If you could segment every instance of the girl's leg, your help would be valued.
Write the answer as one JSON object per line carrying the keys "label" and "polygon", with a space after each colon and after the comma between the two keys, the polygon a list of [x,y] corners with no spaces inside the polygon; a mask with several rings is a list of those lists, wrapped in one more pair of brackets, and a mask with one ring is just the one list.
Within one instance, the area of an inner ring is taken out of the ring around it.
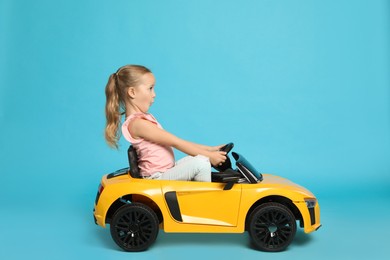
{"label": "girl's leg", "polygon": [[185,157],[175,163],[177,164],[172,168],[163,173],[159,179],[166,180],[180,180],[189,181],[191,180],[205,182],[211,182],[211,165],[208,158],[201,155],[199,155],[194,157],[190,156]]}

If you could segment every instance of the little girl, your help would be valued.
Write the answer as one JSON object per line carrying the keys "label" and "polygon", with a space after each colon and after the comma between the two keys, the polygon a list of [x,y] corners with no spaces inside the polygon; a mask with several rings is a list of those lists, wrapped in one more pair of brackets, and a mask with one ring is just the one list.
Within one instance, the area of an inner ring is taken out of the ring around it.
{"label": "little girl", "polygon": [[[106,120],[105,137],[107,142],[111,147],[118,148],[118,142],[120,135],[119,128],[122,114],[126,114],[126,118],[121,128],[123,136],[133,145],[138,154],[140,171],[143,178],[168,180],[201,181],[207,182],[211,181],[211,165],[221,165],[226,159],[226,153],[218,150],[224,145],[212,147],[196,144],[179,138],[163,129],[156,119],[152,115],[147,112],[153,103],[156,95],[154,91],[155,79],[151,71],[145,67],[137,65],[127,65],[118,69],[117,72],[110,75],[105,91],[106,95]],[[175,163],[174,155],[172,147],[177,149],[189,155]]]}

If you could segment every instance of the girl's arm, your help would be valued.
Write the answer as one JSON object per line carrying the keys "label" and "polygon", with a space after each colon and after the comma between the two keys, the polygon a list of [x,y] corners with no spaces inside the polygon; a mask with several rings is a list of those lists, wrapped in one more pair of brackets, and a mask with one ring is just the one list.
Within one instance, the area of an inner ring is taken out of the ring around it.
{"label": "girl's arm", "polygon": [[153,123],[149,121],[142,119],[135,119],[132,124],[129,125],[129,131],[134,138],[142,138],[151,142],[157,143],[164,146],[168,146],[173,147],[187,154],[192,156],[201,155],[208,157],[210,160],[211,164],[215,166],[222,163],[226,160],[226,153],[221,151],[215,150],[211,147],[197,144],[181,139],[170,133],[164,130],[159,128]]}
{"label": "girl's arm", "polygon": [[198,146],[202,149],[209,151],[219,151],[219,149],[223,147],[226,144],[215,146],[208,146],[200,144],[193,143],[193,144]]}

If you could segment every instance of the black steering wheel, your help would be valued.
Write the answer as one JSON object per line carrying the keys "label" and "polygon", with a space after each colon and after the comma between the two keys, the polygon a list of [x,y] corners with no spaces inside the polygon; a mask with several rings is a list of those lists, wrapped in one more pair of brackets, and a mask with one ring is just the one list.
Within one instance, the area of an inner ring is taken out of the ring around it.
{"label": "black steering wheel", "polygon": [[226,161],[220,165],[214,166],[213,167],[220,172],[223,172],[227,170],[232,168],[231,166],[231,162],[229,157],[228,154],[232,149],[234,146],[235,145],[231,142],[220,148],[219,151],[227,152],[226,153]]}

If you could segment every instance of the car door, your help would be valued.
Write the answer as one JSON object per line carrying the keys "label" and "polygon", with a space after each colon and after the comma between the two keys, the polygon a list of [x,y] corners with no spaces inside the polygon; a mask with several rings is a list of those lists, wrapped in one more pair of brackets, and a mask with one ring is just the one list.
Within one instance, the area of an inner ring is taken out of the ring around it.
{"label": "car door", "polygon": [[211,183],[201,182],[179,181],[162,181],[162,189],[169,211],[174,219],[183,223],[228,226],[236,226],[241,197],[241,184],[236,184],[229,190],[223,190],[225,184],[212,182]]}

